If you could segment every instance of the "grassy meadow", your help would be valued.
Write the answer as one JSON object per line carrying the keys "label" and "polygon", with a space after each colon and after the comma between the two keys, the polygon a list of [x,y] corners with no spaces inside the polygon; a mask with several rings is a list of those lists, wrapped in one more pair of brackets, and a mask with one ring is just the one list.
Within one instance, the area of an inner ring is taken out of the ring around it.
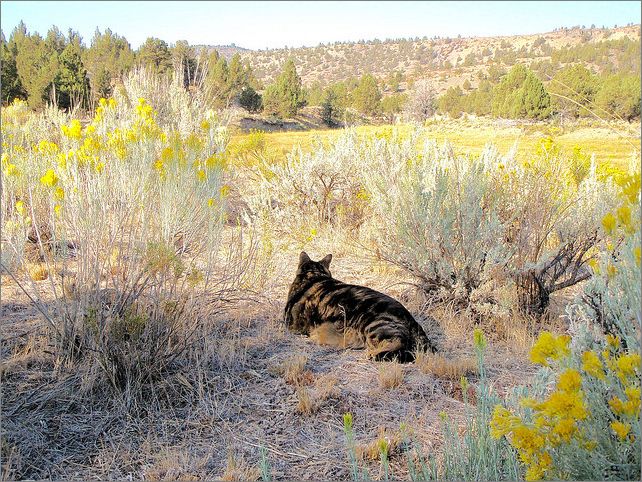
{"label": "grassy meadow", "polygon": [[[640,479],[640,125],[554,125],[472,120],[431,120],[424,126],[362,126],[353,129],[237,134],[177,83],[148,85],[132,74],[111,99],[102,99],[92,120],[83,123],[56,107],[35,113],[21,101],[2,109],[2,416],[1,449],[3,479],[129,478],[151,480],[341,480]],[[437,353],[418,353],[415,363],[373,362],[361,350],[339,350],[289,332],[283,322],[283,308],[301,249],[317,260],[331,252],[333,277],[386,292],[405,304],[438,347]]]}
{"label": "grassy meadow", "polygon": [[[450,142],[457,154],[478,156],[487,144],[492,144],[502,152],[508,152],[513,146],[517,146],[517,155],[524,158],[534,151],[543,139],[550,138],[568,154],[577,149],[588,155],[594,154],[598,163],[618,167],[625,167],[634,151],[640,147],[639,133],[640,127],[639,123],[617,123],[611,126],[598,122],[575,123],[563,128],[546,123],[523,123],[512,121],[508,123],[483,118],[471,120],[451,120],[447,119],[427,122],[425,135],[439,143]],[[342,129],[322,129],[318,130],[279,132],[265,132],[261,134],[263,146],[267,153],[276,160],[282,159],[295,148],[300,148],[305,152],[310,152],[318,142],[327,145],[341,135]],[[230,152],[242,151],[251,146],[256,146],[256,140],[251,133],[238,133],[232,136],[230,143]],[[364,125],[355,128],[358,133],[364,135],[381,136],[393,129],[393,125],[373,126]],[[394,127],[402,132],[411,130],[411,126],[402,124]]]}

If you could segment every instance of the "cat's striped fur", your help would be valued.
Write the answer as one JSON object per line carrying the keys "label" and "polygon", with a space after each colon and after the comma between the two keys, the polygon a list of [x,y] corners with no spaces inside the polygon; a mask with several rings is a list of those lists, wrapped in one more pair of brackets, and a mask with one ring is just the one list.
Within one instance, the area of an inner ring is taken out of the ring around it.
{"label": "cat's striped fur", "polygon": [[306,253],[302,252],[299,259],[297,274],[290,288],[284,314],[285,321],[288,327],[292,331],[310,336],[318,342],[348,348],[366,348],[370,357],[376,360],[387,360],[396,359],[402,362],[413,361],[415,352],[419,350],[435,350],[423,329],[401,303],[387,295],[363,286],[347,284],[333,278],[329,270],[332,255],[327,256],[318,262],[312,261]]}

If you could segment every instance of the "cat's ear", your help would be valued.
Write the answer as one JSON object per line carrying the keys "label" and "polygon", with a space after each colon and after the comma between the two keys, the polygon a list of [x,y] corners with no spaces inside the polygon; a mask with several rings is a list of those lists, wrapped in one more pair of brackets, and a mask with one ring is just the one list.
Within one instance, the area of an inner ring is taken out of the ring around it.
{"label": "cat's ear", "polygon": [[303,251],[300,253],[299,260],[299,266],[300,266],[305,263],[310,261],[310,258],[305,251]]}
{"label": "cat's ear", "polygon": [[330,263],[332,259],[332,254],[329,254],[326,256],[321,260],[320,259],[320,264],[321,264],[327,269],[329,269]]}

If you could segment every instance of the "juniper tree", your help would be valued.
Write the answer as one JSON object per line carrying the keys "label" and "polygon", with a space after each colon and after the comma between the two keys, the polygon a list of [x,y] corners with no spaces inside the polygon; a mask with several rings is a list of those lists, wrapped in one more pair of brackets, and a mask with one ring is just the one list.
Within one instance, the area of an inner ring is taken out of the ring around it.
{"label": "juniper tree", "polygon": [[274,83],[268,86],[265,92],[263,100],[264,104],[264,110],[269,114],[281,117],[291,117],[295,115],[304,102],[301,84],[301,80],[297,73],[293,59],[289,59],[285,64],[283,70],[276,79]]}
{"label": "juniper tree", "polygon": [[361,77],[358,85],[352,94],[353,105],[357,110],[366,115],[374,115],[378,113],[380,109],[381,93],[376,80],[372,74],[366,74]]}

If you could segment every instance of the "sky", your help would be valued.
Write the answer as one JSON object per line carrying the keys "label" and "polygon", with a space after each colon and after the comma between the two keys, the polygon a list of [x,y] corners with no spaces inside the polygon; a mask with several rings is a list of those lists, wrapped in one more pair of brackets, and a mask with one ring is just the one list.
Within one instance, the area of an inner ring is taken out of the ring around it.
{"label": "sky", "polygon": [[327,42],[419,37],[494,36],[543,33],[562,26],[591,25],[610,27],[630,23],[640,24],[641,1],[516,1],[476,2],[380,1],[325,2],[296,1],[229,2],[187,1],[22,1],[2,0],[0,7],[1,28],[7,37],[22,19],[30,32],[38,32],[44,36],[53,24],[66,33],[69,28],[78,31],[88,45],[97,27],[102,31],[107,28],[125,37],[136,50],[148,37],[160,38],[171,44],[179,40],[187,40],[190,44],[227,45],[234,43],[238,46],[253,49],[312,46]]}

